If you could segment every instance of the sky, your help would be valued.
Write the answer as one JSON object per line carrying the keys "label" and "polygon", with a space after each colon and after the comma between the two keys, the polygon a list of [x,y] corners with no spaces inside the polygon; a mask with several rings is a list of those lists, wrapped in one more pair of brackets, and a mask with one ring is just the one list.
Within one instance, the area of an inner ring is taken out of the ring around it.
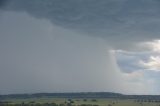
{"label": "sky", "polygon": [[31,93],[35,93],[44,92],[48,93],[52,92],[114,92],[126,94],[153,94],[158,95],[160,91],[160,34],[159,30],[160,24],[160,1],[156,0],[1,0],[0,3],[0,94]]}

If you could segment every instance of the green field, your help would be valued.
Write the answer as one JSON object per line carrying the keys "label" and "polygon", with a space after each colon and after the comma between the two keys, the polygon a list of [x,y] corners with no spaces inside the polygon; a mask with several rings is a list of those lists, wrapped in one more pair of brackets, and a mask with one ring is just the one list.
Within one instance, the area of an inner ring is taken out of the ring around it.
{"label": "green field", "polygon": [[[160,103],[158,102],[135,102],[135,100],[131,99],[114,99],[98,98],[94,98],[96,99],[88,98],[87,99],[81,98],[69,98],[71,99],[65,98],[55,98],[44,97],[40,98],[36,98],[20,99],[8,99],[3,101],[8,101],[10,105],[11,104],[27,104],[24,106],[33,106],[31,105],[26,105],[29,104],[36,104],[55,103],[59,106],[61,105],[59,104],[63,104],[64,106],[68,106],[68,103],[70,103],[70,106],[160,106]],[[49,105],[47,106],[51,106],[53,105]]]}

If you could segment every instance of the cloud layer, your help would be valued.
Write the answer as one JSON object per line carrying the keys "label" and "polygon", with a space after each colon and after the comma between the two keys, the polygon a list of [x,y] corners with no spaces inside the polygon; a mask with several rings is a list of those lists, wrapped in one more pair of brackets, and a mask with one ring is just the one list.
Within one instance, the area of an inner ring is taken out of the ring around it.
{"label": "cloud layer", "polygon": [[45,0],[47,1],[39,0],[28,1],[24,0],[6,0],[6,6],[3,6],[2,9],[7,10],[23,11],[28,13],[33,16],[40,19],[49,19],[52,23],[65,28],[77,31],[80,33],[85,33],[91,36],[100,37],[107,40],[111,45],[115,47],[120,49],[125,48],[129,49],[128,45],[133,45],[134,42],[148,41],[152,39],[159,39],[159,29],[160,25],[159,16],[160,18],[159,12],[160,8],[159,6],[160,2],[157,0],[120,0],[103,0],[99,1],[95,0],[82,0],[78,1],[72,0],[63,1],[55,0]]}
{"label": "cloud layer", "polygon": [[[54,0],[34,0],[30,1],[26,0],[8,0],[4,2],[0,2],[0,13],[1,11],[0,20],[0,47],[1,51],[0,56],[0,71],[0,93],[15,93],[50,92],[61,92],[106,91],[110,91],[134,94],[156,94],[159,90],[157,84],[159,75],[154,78],[155,74],[159,69],[159,56],[158,58],[159,44],[154,40],[159,38],[159,27],[160,23],[159,18],[159,1],[157,0],[111,0],[77,0],[79,1],[71,0],[64,1]],[[156,68],[155,71],[147,71],[152,68]]]}

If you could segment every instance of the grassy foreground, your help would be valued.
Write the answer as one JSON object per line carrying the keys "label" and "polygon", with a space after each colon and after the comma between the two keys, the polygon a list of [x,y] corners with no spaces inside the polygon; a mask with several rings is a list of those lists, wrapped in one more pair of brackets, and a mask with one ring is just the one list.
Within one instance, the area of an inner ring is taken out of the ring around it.
{"label": "grassy foreground", "polygon": [[131,99],[117,99],[113,98],[115,99],[101,98],[86,98],[88,99],[82,98],[56,98],[46,97],[43,97],[39,98],[35,98],[19,99],[7,99],[0,102],[0,106],[160,106],[160,102],[152,101],[143,101]]}

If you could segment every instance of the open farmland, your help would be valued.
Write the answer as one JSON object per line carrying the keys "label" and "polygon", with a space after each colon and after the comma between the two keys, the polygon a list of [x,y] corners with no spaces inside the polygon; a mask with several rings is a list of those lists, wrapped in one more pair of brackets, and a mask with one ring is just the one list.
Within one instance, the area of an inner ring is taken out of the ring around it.
{"label": "open farmland", "polygon": [[[159,96],[144,96],[128,95],[124,95],[112,93],[90,93],[85,94],[79,93],[67,94],[63,93],[65,94],[39,94],[35,96],[36,95],[25,96],[27,95],[10,95],[1,97],[1,99],[0,106],[160,106],[160,103]],[[105,96],[106,96],[106,98],[102,97]],[[67,97],[62,97],[65,96]],[[96,96],[94,95],[96,94]],[[79,98],[78,96],[79,94]],[[120,95],[122,96],[119,96]]]}

